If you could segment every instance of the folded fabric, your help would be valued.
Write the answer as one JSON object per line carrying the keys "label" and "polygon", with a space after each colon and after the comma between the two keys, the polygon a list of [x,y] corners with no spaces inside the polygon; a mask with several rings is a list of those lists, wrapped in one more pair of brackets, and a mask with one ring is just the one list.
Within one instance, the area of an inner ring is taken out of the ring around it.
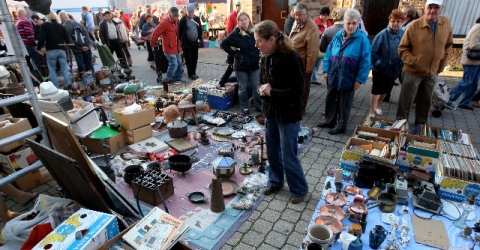
{"label": "folded fabric", "polygon": [[27,240],[23,245],[21,249],[22,250],[26,250],[33,249],[37,243],[44,239],[49,233],[53,231],[52,227],[50,222],[43,224],[39,224],[35,226],[34,227],[30,235]]}

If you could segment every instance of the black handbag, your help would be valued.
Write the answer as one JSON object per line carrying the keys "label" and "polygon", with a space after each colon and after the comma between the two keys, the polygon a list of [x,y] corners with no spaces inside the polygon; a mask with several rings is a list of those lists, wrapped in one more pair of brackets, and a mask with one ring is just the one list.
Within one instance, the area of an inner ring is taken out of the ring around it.
{"label": "black handbag", "polygon": [[474,60],[480,60],[480,50],[472,50],[469,48],[465,49],[467,50],[467,58]]}

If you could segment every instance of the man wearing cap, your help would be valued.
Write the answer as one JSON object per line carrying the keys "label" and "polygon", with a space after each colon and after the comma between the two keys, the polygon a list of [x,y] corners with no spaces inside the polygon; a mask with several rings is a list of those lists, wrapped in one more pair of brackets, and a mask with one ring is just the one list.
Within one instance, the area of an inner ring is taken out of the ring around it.
{"label": "man wearing cap", "polygon": [[175,7],[171,7],[168,14],[155,29],[152,34],[150,41],[151,46],[154,47],[156,44],[159,37],[162,36],[162,45],[163,51],[169,63],[166,75],[164,82],[182,81],[182,62],[180,54],[182,50],[179,39],[178,34],[178,22],[179,10]]}
{"label": "man wearing cap", "polygon": [[289,36],[293,46],[293,49],[301,56],[305,70],[305,79],[304,77],[305,84],[304,88],[305,90],[302,98],[303,110],[302,114],[305,114],[305,110],[307,105],[310,91],[310,84],[312,72],[318,58],[319,42],[320,33],[318,28],[314,21],[309,17],[307,5],[300,1],[295,7],[295,20],[292,31]]}
{"label": "man wearing cap", "polygon": [[241,9],[241,5],[239,1],[238,0],[235,4],[235,8],[233,12],[228,16],[227,23],[227,31],[226,29],[227,34],[230,34],[234,29],[237,25],[237,15],[238,13]]}
{"label": "man wearing cap", "polygon": [[195,80],[199,77],[196,75],[196,71],[198,56],[198,51],[199,45],[203,45],[203,35],[199,17],[194,15],[195,8],[194,4],[189,4],[187,7],[187,15],[183,16],[179,22],[179,37],[181,41],[182,50],[184,55],[189,79]]}
{"label": "man wearing cap", "polygon": [[123,62],[123,63],[127,63],[127,61],[120,42],[120,36],[119,31],[117,28],[118,23],[117,23],[112,20],[112,16],[110,11],[105,11],[103,14],[104,19],[99,25],[100,32],[99,33],[101,41],[104,45],[108,46],[113,56],[114,51],[117,57],[117,58]]}
{"label": "man wearing cap", "polygon": [[415,124],[423,124],[427,123],[431,104],[431,99],[435,84],[438,74],[442,72],[446,64],[453,45],[453,39],[450,21],[447,17],[439,16],[444,7],[443,0],[427,0],[425,7],[425,15],[412,23],[406,30],[398,49],[400,57],[404,64],[402,75],[402,89],[400,94],[396,118],[397,120],[404,119],[409,119],[409,112],[416,96]]}

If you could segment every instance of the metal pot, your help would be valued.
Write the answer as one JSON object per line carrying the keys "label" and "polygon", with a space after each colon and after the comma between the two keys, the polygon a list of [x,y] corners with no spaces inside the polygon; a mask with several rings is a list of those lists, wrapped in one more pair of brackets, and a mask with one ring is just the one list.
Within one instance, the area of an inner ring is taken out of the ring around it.
{"label": "metal pot", "polygon": [[171,170],[176,170],[174,171],[182,172],[185,176],[185,172],[191,169],[192,163],[191,157],[186,155],[173,155],[168,158],[168,162]]}
{"label": "metal pot", "polygon": [[167,124],[167,128],[169,132],[170,137],[175,138],[179,138],[187,136],[187,123],[183,121],[174,121]]}
{"label": "metal pot", "polygon": [[328,226],[332,231],[333,233],[333,239],[334,241],[338,240],[339,236],[343,229],[343,226],[341,222],[337,219],[333,217],[327,216],[318,216],[315,220],[315,224],[320,224]]}
{"label": "metal pot", "polygon": [[397,204],[397,200],[396,195],[394,195],[390,193],[382,193],[378,198],[377,205],[370,207],[370,209],[375,207],[378,206],[380,211],[384,213],[392,213],[395,209]]}
{"label": "metal pot", "polygon": [[350,186],[346,186],[345,189],[346,193],[350,194],[351,195],[362,194],[362,190],[360,188],[353,185],[348,185]]}
{"label": "metal pot", "polygon": [[106,78],[106,73],[103,71],[98,71],[96,72],[95,73],[95,78],[97,82],[99,82],[104,79]]}
{"label": "metal pot", "polygon": [[340,207],[339,206],[326,204],[319,209],[320,216],[328,216],[333,217],[341,221],[341,220],[345,218],[345,211]]}
{"label": "metal pot", "polygon": [[139,165],[131,165],[125,168],[125,170],[124,177],[123,175],[124,180],[127,184],[131,184],[131,183],[136,177],[140,175],[143,170],[143,168]]}
{"label": "metal pot", "polygon": [[368,213],[368,209],[366,205],[362,203],[354,202],[349,205],[347,209],[348,217],[352,222],[359,223],[364,213],[366,214]]}
{"label": "metal pot", "polygon": [[330,192],[332,193],[327,194],[325,198],[327,204],[338,205],[336,206],[342,207],[346,204],[347,200],[345,196],[343,194],[334,192]]}

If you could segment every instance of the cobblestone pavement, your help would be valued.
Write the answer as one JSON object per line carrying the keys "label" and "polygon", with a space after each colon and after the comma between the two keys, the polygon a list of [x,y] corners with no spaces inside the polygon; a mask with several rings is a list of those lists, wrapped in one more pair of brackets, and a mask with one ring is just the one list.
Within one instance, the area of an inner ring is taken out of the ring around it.
{"label": "cobblestone pavement", "polygon": [[[315,129],[314,137],[300,155],[301,160],[309,187],[309,192],[304,202],[294,205],[289,203],[290,196],[287,185],[279,192],[274,195],[267,196],[264,200],[248,219],[227,242],[222,249],[298,249],[302,242],[304,235],[304,231],[309,222],[319,200],[325,179],[325,171],[328,166],[337,166],[345,143],[353,133],[355,126],[361,124],[368,113],[371,84],[370,80],[356,92],[348,128],[344,135],[329,135],[326,129]],[[448,128],[456,128],[471,132],[475,146],[480,146],[480,129],[478,125],[480,120],[480,112],[477,108],[473,111],[459,109],[454,111],[445,110],[440,118],[432,118],[430,122],[433,125]],[[204,81],[221,78],[226,66],[226,55],[221,49],[200,49],[197,75]],[[319,76],[322,86],[312,85],[306,114],[301,124],[307,127],[313,127],[324,119],[319,112],[324,109],[325,103],[326,88],[323,78]],[[136,46],[132,46],[131,53],[133,57],[133,75],[151,85],[156,84],[156,75],[147,62],[147,51],[143,49],[137,50]],[[383,116],[394,120],[397,106],[400,87],[394,87],[391,102],[382,104]],[[461,78],[463,72],[447,72],[441,75],[451,89]],[[51,181],[32,190],[53,195],[58,195],[55,182]],[[6,201],[8,206],[14,211],[26,211],[33,205],[21,206],[7,196]],[[240,110],[238,104],[234,108],[235,112]],[[187,77],[184,72],[184,78],[187,82],[191,82]]]}

